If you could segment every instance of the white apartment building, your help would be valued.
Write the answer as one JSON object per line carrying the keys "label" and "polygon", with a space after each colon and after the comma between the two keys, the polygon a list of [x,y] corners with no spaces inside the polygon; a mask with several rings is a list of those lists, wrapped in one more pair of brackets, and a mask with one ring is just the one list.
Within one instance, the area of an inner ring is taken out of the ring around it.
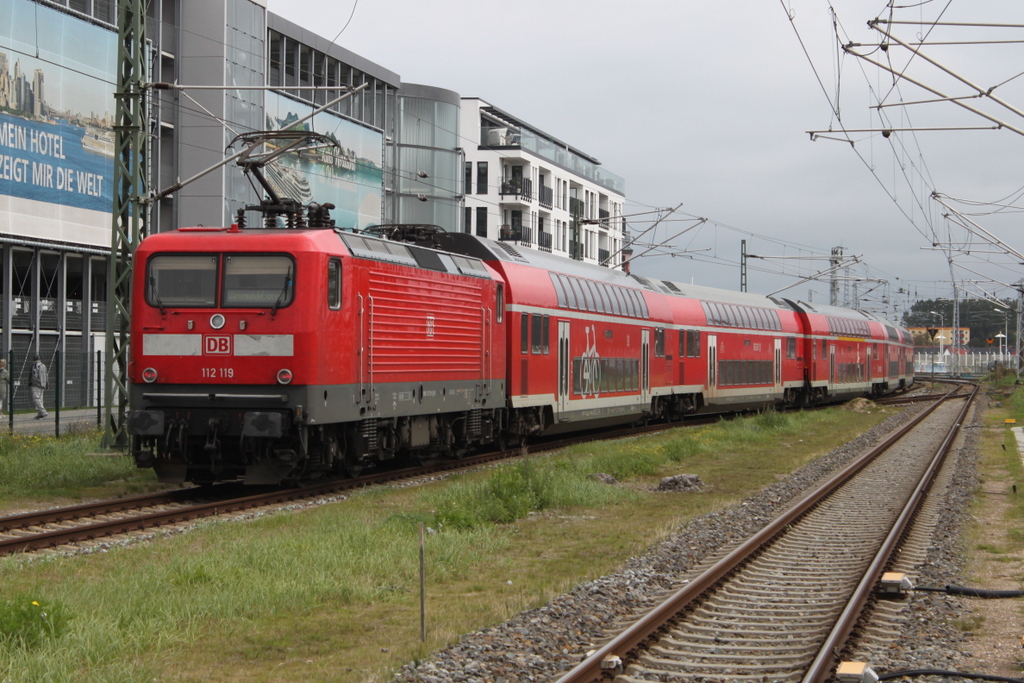
{"label": "white apartment building", "polygon": [[623,215],[624,179],[603,169],[598,160],[478,98],[462,98],[460,133],[465,150],[463,231],[481,236],[615,268],[622,268],[625,233]]}

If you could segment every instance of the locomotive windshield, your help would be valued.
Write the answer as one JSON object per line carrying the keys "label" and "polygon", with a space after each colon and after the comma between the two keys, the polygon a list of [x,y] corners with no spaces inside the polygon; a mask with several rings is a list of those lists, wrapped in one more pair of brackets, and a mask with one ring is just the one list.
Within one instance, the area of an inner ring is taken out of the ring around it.
{"label": "locomotive windshield", "polygon": [[220,307],[262,307],[276,309],[290,305],[294,296],[294,261],[286,255],[266,254],[229,254],[222,257],[218,254],[159,254],[149,258],[147,274],[146,299],[150,305],[161,308],[213,307],[218,305],[217,296],[218,269],[222,260],[223,271]]}
{"label": "locomotive windshield", "polygon": [[275,309],[286,306],[291,303],[294,291],[293,286],[294,264],[289,257],[282,255],[227,255],[224,259],[224,281],[222,303],[222,307],[271,307]]}
{"label": "locomotive windshield", "polygon": [[149,258],[146,290],[148,304],[162,308],[167,307],[212,307],[216,305],[217,267],[218,257],[214,255],[161,254]]}

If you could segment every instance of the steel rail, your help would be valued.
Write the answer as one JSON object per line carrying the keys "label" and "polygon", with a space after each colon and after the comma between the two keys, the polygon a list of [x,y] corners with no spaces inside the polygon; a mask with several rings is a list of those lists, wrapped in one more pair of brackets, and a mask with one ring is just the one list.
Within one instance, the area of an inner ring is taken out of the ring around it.
{"label": "steel rail", "polygon": [[954,422],[950,427],[940,447],[904,507],[899,517],[869,566],[829,635],[822,645],[817,656],[802,679],[802,683],[823,683],[831,678],[833,671],[839,662],[839,656],[846,644],[880,578],[898,545],[911,523],[946,458],[977,393],[979,387],[975,385]]}
{"label": "steel rail", "polygon": [[[820,503],[825,497],[859,472],[934,412],[946,399],[936,402],[869,451],[834,475],[754,535],[734,549],[704,572],[617,636],[588,656],[574,668],[558,679],[556,683],[588,683],[602,679],[608,671],[604,668],[605,662],[619,662],[625,664],[636,650],[654,639],[671,624],[674,618],[774,538],[784,532],[787,527]],[[959,389],[959,385],[947,394],[945,398],[953,398]]]}

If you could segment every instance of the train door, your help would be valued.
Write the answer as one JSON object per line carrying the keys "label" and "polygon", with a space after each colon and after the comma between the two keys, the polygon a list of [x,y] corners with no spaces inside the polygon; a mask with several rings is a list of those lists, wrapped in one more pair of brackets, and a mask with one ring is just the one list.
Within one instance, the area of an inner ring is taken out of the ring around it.
{"label": "train door", "polygon": [[572,361],[570,353],[569,336],[570,323],[566,321],[558,321],[558,385],[557,408],[560,413],[568,411],[569,405],[571,381],[571,371]]}
{"label": "train door", "polygon": [[782,390],[782,340],[777,338],[774,341],[774,385],[776,394],[781,394]]}
{"label": "train door", "polygon": [[829,351],[829,387],[830,391],[834,389],[836,381],[836,346],[830,343],[828,347]]}
{"label": "train door", "polygon": [[706,335],[707,343],[707,358],[708,360],[707,373],[706,396],[710,398],[716,396],[717,380],[717,335]]}
{"label": "train door", "polygon": [[641,356],[641,395],[642,401],[645,406],[649,404],[650,398],[650,330],[643,328],[642,333]]}

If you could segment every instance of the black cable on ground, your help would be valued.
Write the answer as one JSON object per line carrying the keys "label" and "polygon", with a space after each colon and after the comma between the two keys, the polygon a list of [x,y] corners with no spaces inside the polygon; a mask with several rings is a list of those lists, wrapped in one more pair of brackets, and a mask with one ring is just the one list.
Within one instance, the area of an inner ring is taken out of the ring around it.
{"label": "black cable on ground", "polygon": [[965,673],[953,671],[924,669],[897,671],[884,674],[877,674],[879,681],[894,680],[903,677],[926,676],[941,676],[951,678],[959,678],[1007,683],[1024,683],[1022,679],[1013,678],[983,674]]}
{"label": "black cable on ground", "polygon": [[913,590],[917,591],[932,592],[942,592],[953,595],[984,598],[1009,598],[1024,597],[1024,590],[993,590],[979,589],[952,585],[948,585],[942,588],[915,586]]}

